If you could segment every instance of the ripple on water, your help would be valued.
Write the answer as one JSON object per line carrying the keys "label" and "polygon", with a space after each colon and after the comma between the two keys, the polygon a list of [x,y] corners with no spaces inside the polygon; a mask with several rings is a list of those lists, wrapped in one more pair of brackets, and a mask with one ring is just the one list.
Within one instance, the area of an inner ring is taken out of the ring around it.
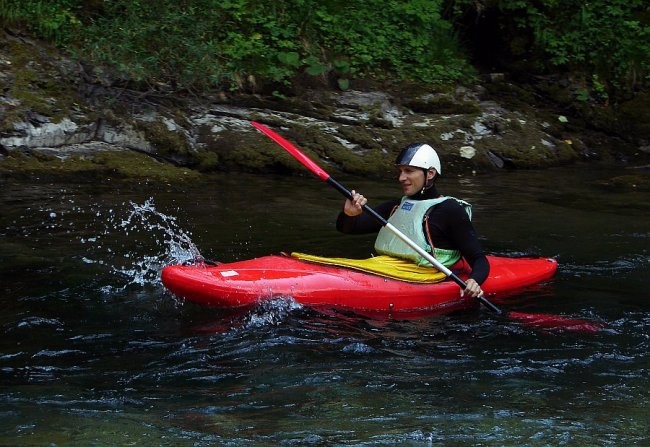
{"label": "ripple on water", "polygon": [[[574,188],[589,184],[544,172],[539,187],[528,190],[532,174],[513,172],[490,185],[491,178],[472,177],[466,190],[477,200],[477,226],[497,253],[557,255],[560,262],[558,277],[542,291],[530,291],[498,304],[508,311],[532,310],[605,322],[607,329],[593,335],[541,331],[482,311],[411,321],[379,321],[344,313],[302,309],[288,297],[239,312],[226,313],[177,304],[158,285],[161,265],[195,259],[197,239],[218,256],[245,257],[252,253],[295,245],[304,250],[367,253],[366,240],[343,245],[331,228],[332,210],[341,206],[338,197],[312,202],[306,210],[296,209],[294,197],[324,196],[320,183],[311,188],[301,179],[238,178],[226,188],[191,188],[170,197],[156,187],[154,203],[147,191],[70,187],[66,190],[47,186],[16,203],[10,190],[1,215],[6,297],[1,321],[5,343],[0,358],[0,373],[5,386],[0,396],[0,445],[132,444],[139,445],[478,445],[642,445],[647,439],[650,320],[647,301],[648,254],[642,248],[649,235],[639,220],[625,219],[623,207],[605,216],[540,202],[537,197],[548,194],[548,184]],[[181,219],[161,210],[172,209],[176,202],[202,232],[196,239]],[[286,197],[280,202],[263,193],[280,184]],[[263,199],[241,208],[242,198],[253,200]],[[363,180],[361,185],[372,194],[372,184]],[[604,208],[609,197],[597,194]]]}

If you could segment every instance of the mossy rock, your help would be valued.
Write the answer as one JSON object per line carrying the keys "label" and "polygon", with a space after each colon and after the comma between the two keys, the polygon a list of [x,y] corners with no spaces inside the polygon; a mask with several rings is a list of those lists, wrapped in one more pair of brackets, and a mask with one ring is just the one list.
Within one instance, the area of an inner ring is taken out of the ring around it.
{"label": "mossy rock", "polygon": [[258,132],[243,133],[236,131],[225,130],[218,133],[203,138],[203,148],[197,151],[196,158],[199,162],[195,167],[202,171],[239,171],[259,173],[279,173],[286,174],[294,172],[303,172],[304,170],[295,159],[276,144]]}
{"label": "mossy rock", "polygon": [[650,192],[650,174],[638,173],[640,174],[633,174],[617,176],[600,183],[602,187],[609,190],[622,191],[639,191]]}
{"label": "mossy rock", "polygon": [[460,101],[448,95],[440,95],[431,97],[421,97],[412,99],[404,102],[404,106],[416,113],[431,114],[475,114],[480,113],[480,106],[476,102],[468,101]]}
{"label": "mossy rock", "polygon": [[88,115],[87,122],[92,122],[95,118],[91,109],[84,105],[84,100],[79,93],[68,86],[74,83],[74,79],[69,75],[62,72],[62,68],[65,64],[55,57],[49,55],[49,51],[57,54],[55,49],[49,47],[47,52],[42,51],[41,42],[37,45],[21,39],[7,38],[5,42],[5,49],[12,63],[3,67],[5,77],[10,80],[4,93],[11,101],[11,105],[5,107],[2,128],[10,130],[14,123],[24,121],[34,114],[46,116],[53,122],[57,122],[64,118],[69,116],[70,111],[75,111],[78,117]]}
{"label": "mossy rock", "polygon": [[143,132],[148,142],[154,146],[158,154],[162,156],[169,155],[174,156],[178,155],[183,156],[188,156],[191,151],[190,144],[182,133],[178,131],[170,130],[161,120],[156,120],[152,122],[138,122],[136,128]]}
{"label": "mossy rock", "polygon": [[644,92],[638,94],[632,99],[620,105],[618,112],[618,118],[621,128],[634,134],[646,141],[650,141],[650,93]]}
{"label": "mossy rock", "polygon": [[54,152],[46,153],[37,151],[25,152],[12,152],[7,156],[0,160],[0,175],[7,176],[32,176],[36,175],[54,178],[93,178],[102,179],[106,178],[133,179],[155,182],[174,182],[200,178],[201,174],[188,168],[180,168],[158,161],[147,155],[125,150],[103,151],[88,155],[55,156]]}
{"label": "mossy rock", "polygon": [[566,164],[576,160],[578,156],[571,143],[567,141],[554,141],[552,145],[546,145],[537,138],[533,136],[529,138],[523,138],[515,145],[499,140],[493,140],[488,143],[479,141],[476,147],[480,155],[476,162],[487,164],[493,164],[490,160],[491,156],[496,156],[503,161],[505,165],[515,168],[526,169],[555,166],[562,164]]}

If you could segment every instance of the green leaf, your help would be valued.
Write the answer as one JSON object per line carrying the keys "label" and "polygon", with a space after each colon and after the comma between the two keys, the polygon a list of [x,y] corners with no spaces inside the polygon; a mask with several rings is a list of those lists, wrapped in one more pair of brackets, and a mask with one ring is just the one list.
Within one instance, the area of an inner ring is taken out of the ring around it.
{"label": "green leaf", "polygon": [[318,76],[324,74],[327,70],[327,66],[321,63],[317,62],[307,67],[306,72],[308,74],[312,76]]}
{"label": "green leaf", "polygon": [[292,51],[290,52],[279,52],[277,56],[279,61],[285,64],[295,68],[299,67],[301,63],[299,53]]}
{"label": "green leaf", "polygon": [[333,65],[340,74],[346,74],[350,72],[351,68],[349,61],[345,60],[334,60]]}

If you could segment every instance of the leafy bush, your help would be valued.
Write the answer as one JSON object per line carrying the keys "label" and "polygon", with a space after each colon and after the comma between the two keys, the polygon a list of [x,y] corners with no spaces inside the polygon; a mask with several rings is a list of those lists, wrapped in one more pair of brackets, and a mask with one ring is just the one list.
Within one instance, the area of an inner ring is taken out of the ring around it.
{"label": "leafy bush", "polygon": [[368,77],[395,80],[410,80],[426,84],[468,79],[473,72],[459,46],[452,23],[470,11],[479,19],[488,10],[498,12],[489,18],[511,46],[512,54],[533,59],[536,65],[547,71],[565,70],[582,75],[585,89],[602,99],[621,97],[650,84],[650,9],[646,0],[538,0],[534,2],[521,0],[277,0],[270,2],[238,0],[0,0],[0,22],[4,25],[24,25],[39,35],[55,42],[94,64],[103,64],[128,81],[142,82],[146,85],[201,89],[212,88],[254,89],[261,84],[293,82],[301,74],[338,80],[339,87],[348,88],[350,78]]}
{"label": "leafy bush", "polygon": [[505,38],[517,43],[528,40],[528,36],[532,36],[532,44],[527,48],[529,55],[533,55],[537,64],[551,71],[561,69],[583,74],[586,83],[601,97],[607,97],[603,89],[620,97],[636,89],[650,84],[650,9],[646,0],[540,0],[533,2],[521,0],[489,0],[482,2],[471,0],[450,0],[457,19],[469,10],[473,10],[476,15],[481,15],[487,9],[498,10],[499,29],[508,34]]}
{"label": "leafy bush", "polygon": [[6,25],[25,24],[34,32],[47,39],[60,43],[68,41],[80,23],[75,13],[80,3],[78,0],[0,0],[0,22]]}
{"label": "leafy bush", "polygon": [[440,17],[441,1],[421,0],[407,1],[362,1],[315,2],[312,40],[330,51],[334,59],[349,60],[350,71],[366,75],[380,75],[387,72],[401,79],[419,80],[428,83],[461,79],[469,73],[467,63],[459,48],[450,24]]}
{"label": "leafy bush", "polygon": [[253,88],[260,83],[288,83],[300,73],[316,76],[334,76],[341,88],[347,88],[350,76],[410,80],[426,83],[449,82],[471,76],[472,71],[456,42],[450,24],[440,17],[440,1],[422,0],[332,0],[325,2],[314,0],[278,0],[271,2],[243,0],[115,0],[90,6],[82,0],[22,1],[0,0],[0,17],[5,23],[20,21],[37,24],[33,29],[45,37],[66,43],[79,57],[115,69],[123,78],[153,85],[164,84],[179,88]]}

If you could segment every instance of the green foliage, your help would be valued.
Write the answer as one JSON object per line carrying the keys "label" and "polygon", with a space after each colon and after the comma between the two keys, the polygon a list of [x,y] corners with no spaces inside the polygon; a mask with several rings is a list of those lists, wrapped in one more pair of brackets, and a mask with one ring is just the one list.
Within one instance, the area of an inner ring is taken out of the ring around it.
{"label": "green foliage", "polygon": [[595,98],[605,101],[650,85],[650,10],[646,0],[538,0],[534,2],[518,0],[277,0],[270,2],[238,0],[0,0],[0,23],[4,26],[25,26],[40,36],[51,40],[91,63],[104,65],[106,72],[129,82],[136,81],[152,88],[181,89],[225,88],[254,90],[271,83],[275,89],[295,81],[302,74],[334,82],[342,89],[348,89],[353,78],[374,78],[430,84],[468,79],[473,72],[458,44],[452,24],[442,12],[457,20],[469,11],[479,18],[486,10],[497,11],[496,18],[504,40],[511,43],[512,54],[531,59],[544,71],[568,70],[583,77],[583,89],[576,94],[581,99]]}
{"label": "green foliage", "polygon": [[201,89],[208,88],[254,89],[265,83],[288,84],[301,74],[335,80],[340,88],[348,88],[351,77],[368,77],[417,81],[425,83],[450,82],[471,76],[472,71],[457,44],[450,25],[440,17],[440,0],[332,0],[325,2],[317,0],[278,0],[271,2],[243,0],[114,0],[105,2],[76,0],[0,0],[0,18],[3,23],[28,23],[43,36],[65,44],[81,58],[104,66],[126,80],[142,82],[146,85]]}
{"label": "green foliage", "polygon": [[631,89],[650,74],[650,27],[642,25],[635,17],[635,13],[646,7],[645,2],[626,0],[596,0],[588,2],[576,1],[557,2],[549,1],[541,3],[544,8],[535,9],[526,21],[535,31],[536,42],[544,48],[550,57],[550,63],[556,66],[565,66],[573,70],[583,69],[595,81],[594,88],[601,91],[604,86],[598,79],[602,79],[619,89]]}
{"label": "green foliage", "polygon": [[0,0],[0,23],[6,25],[23,24],[42,37],[60,43],[65,42],[69,39],[80,24],[76,14],[79,4],[79,0]]}
{"label": "green foliage", "polygon": [[321,2],[315,3],[312,40],[332,53],[334,58],[344,55],[348,57],[350,72],[370,76],[387,72],[402,80],[416,80],[427,83],[443,82],[460,79],[468,75],[470,70],[453,34],[450,23],[442,19],[440,14],[441,2],[428,0],[413,0],[409,1],[373,1]]}
{"label": "green foliage", "polygon": [[[548,70],[566,69],[576,73],[583,73],[585,81],[596,95],[604,99],[608,98],[607,90],[621,96],[637,88],[650,84],[650,9],[646,0],[540,0],[533,2],[521,0],[489,0],[481,3],[481,8],[490,8],[498,10],[499,27],[507,34],[504,39],[517,43],[527,40],[527,36],[533,36],[526,57],[533,56],[538,64]],[[476,0],[450,0],[457,18],[471,9],[478,15]]]}

